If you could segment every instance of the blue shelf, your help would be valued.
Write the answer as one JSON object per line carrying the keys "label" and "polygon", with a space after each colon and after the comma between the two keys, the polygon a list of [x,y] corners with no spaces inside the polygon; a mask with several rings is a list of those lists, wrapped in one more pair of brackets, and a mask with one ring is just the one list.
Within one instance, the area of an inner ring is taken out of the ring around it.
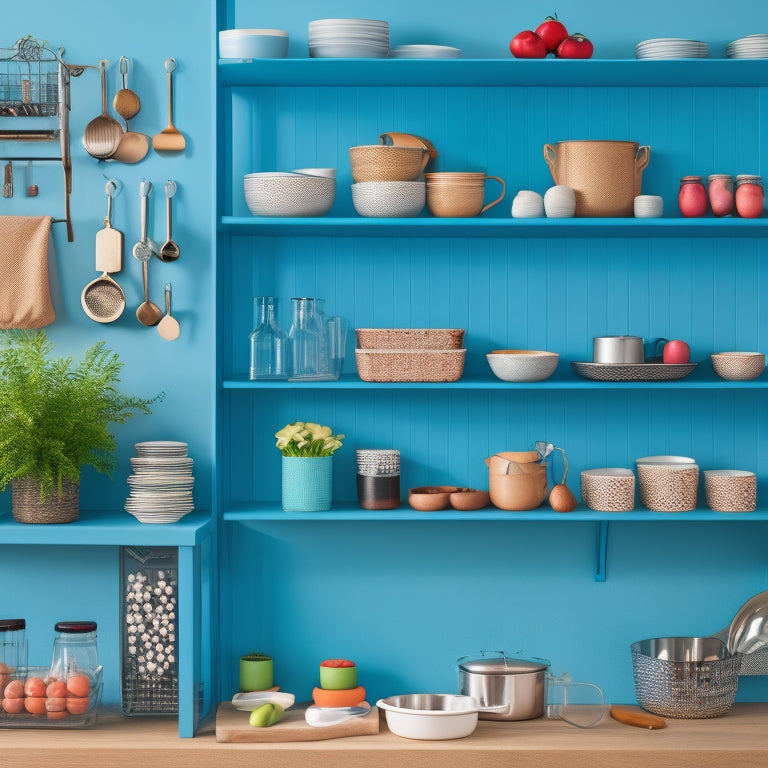
{"label": "blue shelf", "polygon": [[192,512],[173,524],[143,524],[124,511],[105,511],[81,510],[77,521],[66,524],[50,524],[40,525],[17,523],[10,512],[0,513],[0,544],[29,545],[91,545],[178,546],[197,546],[210,536],[211,521],[209,512]]}
{"label": "blue shelf", "polygon": [[507,59],[428,59],[418,60],[396,59],[305,59],[219,60],[220,83],[225,86],[434,86],[553,86],[557,87],[590,86],[718,86],[741,87],[768,85],[768,61],[757,59],[600,60],[565,61],[552,58],[541,60],[516,60],[511,57]]}
{"label": "blue shelf", "polygon": [[444,383],[434,382],[364,382],[355,374],[345,374],[337,381],[317,381],[299,382],[277,381],[253,381],[242,379],[227,379],[222,382],[222,389],[243,390],[327,389],[332,390],[348,389],[365,390],[474,390],[497,391],[582,390],[634,389],[653,390],[699,389],[704,390],[760,390],[768,388],[768,372],[755,379],[747,381],[727,381],[716,376],[707,361],[685,379],[665,381],[603,382],[582,378],[572,372],[569,364],[562,362],[553,376],[543,381],[518,383],[502,381],[494,378],[465,376],[455,382]]}
{"label": "blue shelf", "polygon": [[747,219],[733,218],[707,218],[689,219],[678,217],[651,219],[620,218],[516,219],[509,217],[445,218],[426,216],[408,218],[323,217],[317,218],[286,217],[222,216],[221,229],[232,235],[298,237],[467,237],[530,238],[563,237],[627,238],[631,237],[668,238],[673,237],[690,238],[695,237],[752,238],[768,236],[768,218]]}

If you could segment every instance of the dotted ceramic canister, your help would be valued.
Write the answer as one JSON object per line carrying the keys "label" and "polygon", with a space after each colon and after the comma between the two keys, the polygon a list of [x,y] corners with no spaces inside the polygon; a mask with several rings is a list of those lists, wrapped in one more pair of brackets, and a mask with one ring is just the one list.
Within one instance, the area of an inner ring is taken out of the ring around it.
{"label": "dotted ceramic canister", "polygon": [[294,457],[282,456],[282,507],[285,512],[309,512],[330,510],[332,502],[332,456],[316,457]]}

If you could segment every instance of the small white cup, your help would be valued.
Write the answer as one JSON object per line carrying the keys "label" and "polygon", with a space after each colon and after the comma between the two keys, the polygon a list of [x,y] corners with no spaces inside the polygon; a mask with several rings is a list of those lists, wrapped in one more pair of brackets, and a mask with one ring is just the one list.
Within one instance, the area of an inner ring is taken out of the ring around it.
{"label": "small white cup", "polygon": [[663,216],[663,197],[655,195],[639,195],[634,198],[634,215],[638,218],[656,218]]}

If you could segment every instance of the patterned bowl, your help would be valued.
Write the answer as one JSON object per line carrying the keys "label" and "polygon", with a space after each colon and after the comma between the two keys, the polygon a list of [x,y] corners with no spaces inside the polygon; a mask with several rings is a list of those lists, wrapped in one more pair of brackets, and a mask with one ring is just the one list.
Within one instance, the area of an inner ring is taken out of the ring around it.
{"label": "patterned bowl", "polygon": [[351,171],[353,179],[356,183],[376,181],[413,181],[418,179],[430,158],[428,150],[422,147],[387,146],[382,145],[362,145],[349,148]]}
{"label": "patterned bowl", "polygon": [[637,473],[641,503],[652,511],[669,512],[681,512],[695,510],[697,503],[697,491],[699,475],[698,465],[675,462],[647,463],[637,460]]}
{"label": "patterned bowl", "polygon": [[732,512],[743,512],[754,511],[756,507],[756,476],[753,472],[738,470],[704,470],[706,500],[708,505],[713,511]]}
{"label": "patterned bowl", "polygon": [[351,188],[353,205],[358,214],[367,217],[415,217],[423,210],[425,203],[425,183],[418,181],[372,181],[352,184]]}
{"label": "patterned bowl", "polygon": [[723,379],[732,380],[751,380],[761,375],[765,368],[765,354],[756,352],[723,352],[710,355],[715,373]]}
{"label": "patterned bowl", "polygon": [[293,173],[252,173],[244,175],[244,190],[246,202],[251,213],[260,216],[291,217],[311,217],[324,215],[332,208],[335,199],[336,183],[334,178]]}
{"label": "patterned bowl", "polygon": [[601,468],[581,471],[581,493],[584,504],[591,509],[598,511],[631,511],[634,507],[635,474],[630,470],[623,468]]}
{"label": "patterned bowl", "polygon": [[501,380],[513,382],[533,382],[547,379],[553,374],[557,367],[560,354],[546,351],[518,350],[495,350],[485,356],[494,374]]}

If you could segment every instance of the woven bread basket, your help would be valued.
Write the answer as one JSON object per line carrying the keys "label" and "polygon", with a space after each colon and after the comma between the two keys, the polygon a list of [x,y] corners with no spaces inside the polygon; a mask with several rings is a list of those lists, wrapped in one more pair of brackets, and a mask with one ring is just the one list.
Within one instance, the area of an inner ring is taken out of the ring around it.
{"label": "woven bread basket", "polygon": [[462,378],[466,349],[415,350],[401,349],[356,349],[355,353],[358,375],[363,381],[376,382],[452,382]]}
{"label": "woven bread basket", "polygon": [[451,329],[385,328],[379,329],[361,328],[355,330],[358,349],[408,349],[412,350],[423,349],[460,349],[463,343],[464,329]]}
{"label": "woven bread basket", "polygon": [[79,483],[74,483],[65,477],[62,482],[62,493],[60,497],[55,487],[46,501],[41,501],[40,494],[40,484],[38,480],[30,478],[20,478],[12,481],[12,511],[14,519],[19,523],[40,524],[56,524],[72,522],[78,520],[79,508]]}

